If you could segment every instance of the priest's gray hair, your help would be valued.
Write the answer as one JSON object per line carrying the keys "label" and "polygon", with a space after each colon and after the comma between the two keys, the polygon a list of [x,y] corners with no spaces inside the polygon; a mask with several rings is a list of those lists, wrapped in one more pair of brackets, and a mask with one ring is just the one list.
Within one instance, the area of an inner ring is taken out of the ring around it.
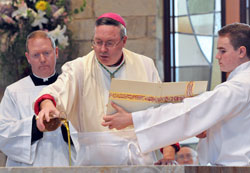
{"label": "priest's gray hair", "polygon": [[101,18],[97,20],[96,21],[95,25],[96,27],[102,25],[111,25],[118,26],[120,29],[120,35],[121,39],[125,37],[126,35],[127,37],[127,32],[125,27],[119,22],[111,18],[108,18],[105,17]]}
{"label": "priest's gray hair", "polygon": [[56,48],[56,45],[54,39],[48,34],[49,33],[41,30],[36,30],[38,31],[34,31],[30,33],[27,37],[26,42],[26,51],[29,52],[28,45],[28,41],[33,38],[48,38],[50,40],[51,44],[54,49]]}

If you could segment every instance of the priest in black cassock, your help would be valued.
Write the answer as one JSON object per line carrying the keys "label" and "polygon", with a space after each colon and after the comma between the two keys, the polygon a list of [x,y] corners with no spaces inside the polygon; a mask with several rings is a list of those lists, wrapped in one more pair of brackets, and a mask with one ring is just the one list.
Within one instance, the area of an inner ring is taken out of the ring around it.
{"label": "priest in black cassock", "polygon": [[6,166],[69,166],[69,152],[67,143],[67,135],[66,128],[63,126],[52,132],[40,132],[36,125],[36,120],[34,112],[32,108],[32,104],[34,100],[38,95],[39,92],[46,86],[56,81],[58,75],[55,69],[56,61],[58,57],[58,50],[53,39],[49,36],[47,32],[41,31],[34,31],[27,37],[26,48],[27,53],[25,53],[27,60],[31,66],[32,73],[28,76],[8,86],[5,91],[0,106],[0,148],[7,157]]}

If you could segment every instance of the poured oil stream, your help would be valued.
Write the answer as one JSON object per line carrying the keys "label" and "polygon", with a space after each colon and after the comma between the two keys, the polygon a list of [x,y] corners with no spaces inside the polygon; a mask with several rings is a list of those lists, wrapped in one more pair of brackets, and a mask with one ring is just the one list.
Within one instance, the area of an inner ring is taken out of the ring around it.
{"label": "poured oil stream", "polygon": [[52,131],[56,130],[60,125],[61,127],[61,124],[64,124],[65,128],[66,126],[68,141],[69,157],[69,166],[72,166],[71,159],[71,148],[70,137],[70,133],[69,129],[68,120],[64,118],[52,118],[48,123],[45,119],[44,122],[44,124],[47,131]]}
{"label": "poured oil stream", "polygon": [[71,149],[70,134],[68,122],[66,119],[62,119],[61,122],[65,125],[67,132],[68,142],[69,156],[69,166],[72,166],[71,159]]}

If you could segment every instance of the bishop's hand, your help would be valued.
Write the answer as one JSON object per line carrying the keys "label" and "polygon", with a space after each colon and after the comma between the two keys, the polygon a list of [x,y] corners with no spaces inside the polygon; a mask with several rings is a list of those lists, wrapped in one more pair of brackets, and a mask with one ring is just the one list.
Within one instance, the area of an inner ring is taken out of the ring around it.
{"label": "bishop's hand", "polygon": [[47,99],[43,101],[42,101],[40,105],[41,110],[36,118],[36,123],[37,127],[41,132],[48,131],[52,131],[56,129],[61,125],[60,114],[60,113],[56,108],[51,100]]}
{"label": "bishop's hand", "polygon": [[104,126],[108,126],[110,130],[111,129],[116,128],[118,130],[125,128],[130,125],[133,125],[132,116],[132,114],[126,111],[121,107],[112,102],[111,103],[112,106],[117,112],[111,115],[105,115],[103,118],[104,122],[102,122],[103,127]]}
{"label": "bishop's hand", "polygon": [[158,160],[155,164],[154,162],[154,165],[178,165],[178,164],[175,160],[171,160],[163,158],[163,159]]}
{"label": "bishop's hand", "polygon": [[199,138],[206,138],[207,134],[207,131],[203,131],[203,132],[197,135],[196,137]]}

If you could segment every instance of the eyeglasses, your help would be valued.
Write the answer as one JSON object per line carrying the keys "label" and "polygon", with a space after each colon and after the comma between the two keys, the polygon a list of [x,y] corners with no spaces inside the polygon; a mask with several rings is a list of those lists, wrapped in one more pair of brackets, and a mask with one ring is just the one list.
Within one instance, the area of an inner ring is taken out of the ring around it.
{"label": "eyeglasses", "polygon": [[94,41],[96,40],[91,40],[91,43],[94,47],[101,48],[104,43],[104,46],[107,48],[113,48],[117,46],[123,39],[122,37],[121,40],[117,42],[114,41],[110,41],[104,42],[100,40]]}
{"label": "eyeglasses", "polygon": [[46,51],[38,53],[30,54],[31,57],[35,59],[41,58],[40,57],[42,53],[43,57],[47,58],[52,54],[53,50],[49,50],[51,51]]}
{"label": "eyeglasses", "polygon": [[195,156],[189,153],[185,154],[183,154],[177,155],[177,159],[182,160],[184,160],[184,158],[189,159],[187,160],[192,159],[195,157]]}

